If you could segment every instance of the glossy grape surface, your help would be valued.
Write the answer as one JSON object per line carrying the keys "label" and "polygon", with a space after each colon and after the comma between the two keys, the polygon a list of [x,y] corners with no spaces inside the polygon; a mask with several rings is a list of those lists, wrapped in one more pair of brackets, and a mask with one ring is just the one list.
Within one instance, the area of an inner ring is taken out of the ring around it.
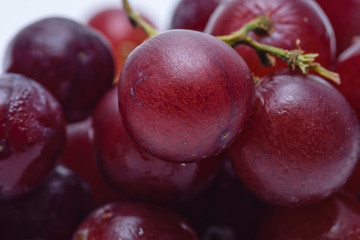
{"label": "glossy grape surface", "polygon": [[340,193],[327,199],[326,200],[313,205],[290,209],[277,207],[269,209],[261,224],[262,225],[259,230],[259,236],[258,240],[287,240],[291,239],[302,240],[356,240],[360,239],[360,206],[356,199],[344,193]]}
{"label": "glossy grape surface", "polygon": [[74,171],[76,173],[85,180],[89,187],[96,206],[99,206],[106,203],[121,200],[124,198],[109,186],[105,181],[96,163],[92,136],[92,118],[85,119],[87,120],[69,124],[66,126],[67,132],[67,143],[65,151],[61,159],[62,164]]}
{"label": "glossy grape surface", "polygon": [[200,31],[203,31],[211,15],[217,7],[223,0],[196,0],[198,1],[190,0],[180,0],[174,11],[172,19],[170,29],[188,29]]}
{"label": "glossy grape surface", "polygon": [[81,222],[92,209],[92,202],[90,193],[84,182],[76,175],[68,169],[62,166],[58,166],[56,170],[49,180],[38,189],[24,197],[10,201],[0,202],[0,239],[5,240],[25,239],[58,240],[70,239],[73,233]]}
{"label": "glossy grape surface", "polygon": [[7,49],[4,61],[4,67],[5,71],[23,74],[39,82],[49,90],[61,104],[64,110],[65,117],[68,122],[72,122],[84,119],[91,114],[97,102],[106,91],[111,87],[114,77],[114,64],[110,49],[107,43],[98,33],[93,30],[74,21],[65,18],[55,17],[40,20],[29,25],[22,29],[11,41]]}
{"label": "glossy grape surface", "polygon": [[198,239],[194,231],[182,217],[164,208],[153,205],[137,203],[114,203],[112,204],[108,204],[96,210],[90,215],[85,220],[80,226],[73,236],[73,240],[88,240],[113,239],[136,240],[152,240],[156,239],[177,240],[196,240]]}
{"label": "glossy grape surface", "polygon": [[49,92],[36,82],[24,76],[16,74],[4,74],[0,76],[0,200],[8,199],[22,195],[34,189],[47,179],[54,169],[65,147],[66,138],[65,125],[62,109],[58,103]]}
{"label": "glossy grape surface", "polygon": [[254,92],[253,78],[247,66],[243,60],[233,49],[223,42],[213,37],[203,33],[189,30],[170,30],[150,39],[134,50],[125,63],[119,82],[119,108],[125,129],[137,144],[148,152],[162,159],[177,162],[191,162],[217,155],[225,149],[237,138],[250,114]]}
{"label": "glossy grape surface", "polygon": [[237,174],[251,190],[263,199],[274,204],[293,206],[320,200],[326,197],[341,187],[349,177],[354,168],[359,156],[359,124],[354,112],[341,94],[328,83],[317,76],[285,73],[263,77],[256,87],[256,98],[253,113],[239,139],[230,149],[230,157]]}
{"label": "glossy grape surface", "polygon": [[127,57],[133,49],[144,41],[148,37],[146,33],[139,27],[134,28],[134,26],[130,23],[129,19],[123,9],[119,8],[107,8],[98,12],[89,19],[88,22],[89,26],[101,32],[111,43],[116,62],[116,73],[117,79],[120,74],[123,65]]}
{"label": "glossy grape surface", "polygon": [[169,162],[155,157],[141,150],[131,139],[127,134],[122,124],[120,115],[118,109],[117,92],[117,88],[113,88],[104,97],[100,102],[94,113],[93,121],[94,131],[94,144],[97,154],[98,163],[104,175],[111,185],[126,196],[136,200],[148,201],[165,204],[172,204],[188,200],[203,191],[211,182],[217,172],[222,160],[219,156],[211,159],[205,159],[199,162],[194,163],[182,164]]}
{"label": "glossy grape surface", "polygon": [[[301,49],[308,53],[317,53],[320,55],[315,59],[325,67],[328,67],[335,62],[336,47],[334,33],[330,23],[325,14],[315,1],[301,0],[294,1],[282,0],[238,0],[227,2],[217,9],[206,27],[205,32],[215,35],[227,35],[239,29],[244,25],[256,17],[260,16],[264,16],[268,17],[271,23],[271,29],[269,34],[261,34],[251,33],[250,36],[261,43],[290,50],[299,48],[296,43],[299,38]],[[262,65],[259,58],[254,50],[248,46],[240,45],[235,50],[242,56],[249,66],[255,76],[262,77],[281,69],[287,68],[286,63],[278,58],[275,67],[266,67]]]}

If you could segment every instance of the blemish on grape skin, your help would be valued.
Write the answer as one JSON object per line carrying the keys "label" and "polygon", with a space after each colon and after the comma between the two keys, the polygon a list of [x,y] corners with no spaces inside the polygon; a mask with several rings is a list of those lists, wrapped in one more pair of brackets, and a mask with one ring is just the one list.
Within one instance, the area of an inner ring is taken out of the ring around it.
{"label": "blemish on grape skin", "polygon": [[146,75],[145,77],[138,79],[135,83],[135,85],[139,85],[141,83],[148,78],[147,77]]}
{"label": "blemish on grape skin", "polygon": [[230,136],[230,132],[229,131],[225,131],[225,133],[221,134],[219,141],[221,143],[223,143],[225,141],[226,143],[226,141],[229,137]]}
{"label": "blemish on grape skin", "polygon": [[110,218],[113,214],[112,212],[105,212],[102,217],[102,219]]}
{"label": "blemish on grape skin", "polygon": [[133,97],[135,97],[134,89],[132,88],[130,88],[130,95]]}

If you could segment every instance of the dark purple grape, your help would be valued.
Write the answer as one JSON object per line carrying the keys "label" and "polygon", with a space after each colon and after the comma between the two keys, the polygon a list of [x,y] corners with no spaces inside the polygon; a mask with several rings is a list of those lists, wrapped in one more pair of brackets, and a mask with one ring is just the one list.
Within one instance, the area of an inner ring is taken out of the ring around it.
{"label": "dark purple grape", "polygon": [[214,157],[210,159],[204,159],[198,162],[192,163],[182,164],[165,161],[155,157],[145,152],[137,146],[127,134],[122,124],[120,115],[118,109],[117,88],[113,88],[104,97],[100,102],[93,115],[94,143],[97,154],[98,163],[105,177],[112,186],[124,195],[133,199],[165,204],[171,204],[185,201],[197,195],[206,188],[214,177],[222,161],[221,157]]}
{"label": "dark purple grape", "polygon": [[82,221],[92,209],[92,200],[88,188],[80,178],[68,169],[62,166],[58,166],[55,172],[47,182],[38,189],[24,197],[10,201],[0,202],[0,240],[39,240],[65,240],[70,239],[73,233]]}
{"label": "dark purple grape", "polygon": [[249,188],[261,198],[275,204],[293,206],[318,201],[325,198],[342,187],[354,169],[360,153],[360,136],[359,123],[355,113],[342,95],[328,83],[316,76],[285,72],[262,78],[256,87],[255,105],[251,116],[239,139],[230,149],[230,157],[237,174]]}
{"label": "dark purple grape", "polygon": [[155,205],[136,203],[130,203],[120,202],[118,203],[108,204],[95,210],[92,214],[87,217],[74,234],[73,240],[108,240],[112,239],[131,240],[158,240],[162,239],[167,240],[198,240],[196,233],[182,217],[164,208],[159,207]]}
{"label": "dark purple grape", "polygon": [[13,38],[8,47],[5,56],[4,67],[5,71],[23,74],[43,84],[55,97],[61,104],[64,110],[66,120],[69,122],[77,121],[85,118],[91,114],[97,102],[101,97],[111,86],[114,79],[114,64],[109,45],[97,32],[90,28],[68,19],[56,17],[42,19],[24,28]]}
{"label": "dark purple grape", "polygon": [[65,124],[61,107],[48,91],[43,88],[40,84],[30,79],[18,74],[5,74],[0,76],[0,200],[16,197],[26,193],[35,188],[46,180],[52,172],[65,148],[66,137]]}

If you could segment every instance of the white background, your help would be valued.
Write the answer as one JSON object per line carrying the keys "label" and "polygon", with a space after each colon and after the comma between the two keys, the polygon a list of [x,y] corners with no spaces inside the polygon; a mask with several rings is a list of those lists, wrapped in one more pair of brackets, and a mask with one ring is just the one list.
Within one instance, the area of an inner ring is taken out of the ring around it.
{"label": "white background", "polygon": [[[103,8],[111,6],[121,6],[121,0],[0,0],[0,71],[3,71],[2,65],[6,46],[13,36],[20,30],[27,25],[42,18],[52,16],[62,16],[71,18],[80,22],[85,23],[88,18],[97,11]],[[179,0],[128,0],[133,7],[135,9],[143,13],[161,30],[168,28],[171,16],[175,7]]]}

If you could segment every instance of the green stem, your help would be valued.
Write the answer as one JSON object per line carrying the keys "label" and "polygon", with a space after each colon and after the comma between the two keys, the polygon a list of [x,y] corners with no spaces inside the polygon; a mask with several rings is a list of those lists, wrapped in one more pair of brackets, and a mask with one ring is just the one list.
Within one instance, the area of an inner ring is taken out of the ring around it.
{"label": "green stem", "polygon": [[258,31],[269,32],[271,29],[271,24],[267,17],[261,16],[259,16],[251,21],[245,25],[240,29],[236,31],[231,34],[222,36],[218,36],[216,37],[233,47],[246,42],[246,40],[244,39],[248,37],[249,32],[254,31]]}
{"label": "green stem", "polygon": [[[263,31],[267,32],[271,31],[271,24],[268,18],[263,16],[259,16],[252,21],[245,25],[237,31],[229,35],[222,36],[218,36],[219,39],[229,44],[230,46],[235,47],[240,44],[244,44],[248,45],[254,49],[258,54],[261,60],[264,65],[268,66],[274,65],[274,60],[269,54],[280,58],[287,62],[287,63],[291,69],[299,69],[302,73],[306,74],[308,70],[312,70],[324,77],[335,82],[335,83],[340,84],[340,79],[338,74],[330,71],[322,67],[319,63],[315,62],[315,58],[319,55],[312,53],[304,54],[301,49],[290,50],[286,50],[272,46],[260,43],[256,41],[249,36],[249,31]],[[299,42],[296,43],[299,45]]]}
{"label": "green stem", "polygon": [[134,23],[139,26],[146,32],[149,37],[153,37],[157,35],[158,35],[158,31],[154,28],[148,23],[137,13],[132,9],[128,1],[129,0],[122,0],[123,6],[128,16],[132,21]]}

